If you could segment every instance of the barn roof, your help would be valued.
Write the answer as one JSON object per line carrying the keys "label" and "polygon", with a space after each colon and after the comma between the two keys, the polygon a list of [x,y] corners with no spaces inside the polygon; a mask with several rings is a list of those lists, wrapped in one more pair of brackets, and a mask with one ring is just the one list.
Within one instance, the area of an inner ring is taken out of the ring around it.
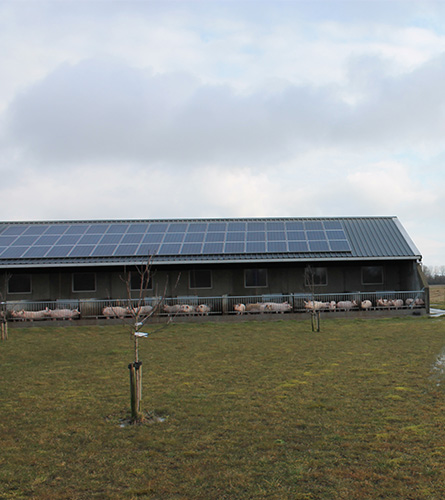
{"label": "barn roof", "polygon": [[420,253],[396,217],[315,217],[311,218],[245,218],[197,219],[109,220],[0,222],[0,267],[40,267],[137,264],[146,262],[149,255],[154,264],[183,263],[193,263],[317,261],[400,259],[421,259]]}

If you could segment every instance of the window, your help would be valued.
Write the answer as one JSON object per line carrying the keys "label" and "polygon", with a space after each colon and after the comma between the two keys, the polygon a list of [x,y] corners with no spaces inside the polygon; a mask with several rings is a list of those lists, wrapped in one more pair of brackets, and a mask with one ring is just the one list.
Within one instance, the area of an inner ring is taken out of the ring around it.
{"label": "window", "polygon": [[267,269],[246,269],[245,272],[245,288],[252,287],[267,287]]}
{"label": "window", "polygon": [[17,293],[31,293],[32,290],[31,285],[31,275],[27,274],[13,274],[8,281],[8,293],[12,294]]}
{"label": "window", "polygon": [[191,270],[189,273],[189,288],[191,289],[208,288],[212,288],[212,276],[210,270]]}
{"label": "window", "polygon": [[[141,290],[141,281],[143,277],[139,272],[135,271],[131,272],[130,273],[130,289],[133,290]],[[145,277],[145,282],[142,286],[143,291],[144,290],[152,290],[153,286],[152,285],[152,281],[151,276],[149,276],[147,281],[147,277],[145,274],[144,279]]]}
{"label": "window", "polygon": [[327,285],[327,268],[323,267],[311,267],[305,270],[305,286],[309,287],[312,286],[323,286]]}
{"label": "window", "polygon": [[363,266],[362,269],[362,284],[366,285],[383,284],[384,280],[383,279],[383,266]]}
{"label": "window", "polygon": [[72,283],[73,291],[77,292],[96,291],[96,278],[95,273],[74,273]]}

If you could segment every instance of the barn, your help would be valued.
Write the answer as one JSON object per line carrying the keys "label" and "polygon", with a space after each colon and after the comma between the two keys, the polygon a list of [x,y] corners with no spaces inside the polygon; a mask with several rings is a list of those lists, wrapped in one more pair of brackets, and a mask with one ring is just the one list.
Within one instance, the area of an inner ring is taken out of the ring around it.
{"label": "barn", "polygon": [[379,298],[389,308],[392,300],[403,300],[403,307],[413,307],[413,302],[422,310],[428,309],[428,288],[420,267],[421,254],[396,216],[381,217],[243,218],[205,219],[42,221],[0,222],[0,258],[2,307],[8,311],[76,308],[85,317],[99,317],[104,307],[122,303],[138,296],[141,282],[139,267],[150,262],[151,275],[146,287],[145,300],[154,304],[161,296],[164,303],[208,303],[212,314],[231,314],[235,303],[276,302],[290,302],[292,312],[304,311],[304,301],[315,298],[326,302],[350,300],[359,306],[365,300],[371,301],[372,307],[379,308]]}

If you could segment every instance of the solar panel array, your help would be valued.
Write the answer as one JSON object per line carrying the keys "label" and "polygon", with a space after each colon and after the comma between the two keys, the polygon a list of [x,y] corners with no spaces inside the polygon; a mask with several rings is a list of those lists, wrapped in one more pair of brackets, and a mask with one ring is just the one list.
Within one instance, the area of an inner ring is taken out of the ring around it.
{"label": "solar panel array", "polygon": [[0,259],[119,257],[157,255],[163,256],[187,255],[265,253],[351,252],[351,248],[340,220],[274,221],[228,220],[224,221],[189,221],[113,222],[6,224],[0,225]]}

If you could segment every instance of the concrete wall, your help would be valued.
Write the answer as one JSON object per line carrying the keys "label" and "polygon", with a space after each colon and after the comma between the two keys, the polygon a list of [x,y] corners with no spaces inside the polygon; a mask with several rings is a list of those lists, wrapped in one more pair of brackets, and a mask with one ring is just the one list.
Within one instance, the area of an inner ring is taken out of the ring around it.
{"label": "concrete wall", "polygon": [[[245,287],[245,270],[256,266],[242,264],[222,265],[212,267],[206,266],[162,266],[152,271],[153,289],[148,292],[147,296],[165,296],[169,297],[188,296],[216,296],[227,295],[238,296],[272,294],[306,293],[310,291],[304,284],[304,273],[306,265],[293,263],[287,264],[260,264],[255,267],[267,269],[267,286],[255,288]],[[4,300],[45,300],[94,298],[98,299],[117,298],[126,298],[127,293],[124,280],[126,273],[123,267],[87,267],[83,268],[68,268],[17,270],[16,273],[30,274],[32,282],[32,293],[20,294],[7,294],[6,272],[1,280],[0,289]],[[419,275],[417,263],[411,261],[377,261],[373,262],[331,263],[312,262],[311,267],[325,267],[327,271],[327,284],[316,286],[314,292],[319,294],[328,293],[340,293],[409,290],[423,289],[424,285]],[[194,289],[189,288],[189,272],[190,268],[201,269],[211,269],[212,281],[212,288]],[[77,292],[73,291],[73,273],[95,273],[96,281],[96,288],[94,292],[89,291]],[[362,266],[383,266],[383,283],[375,285],[362,284]],[[137,297],[138,292],[134,291],[132,296]]]}

